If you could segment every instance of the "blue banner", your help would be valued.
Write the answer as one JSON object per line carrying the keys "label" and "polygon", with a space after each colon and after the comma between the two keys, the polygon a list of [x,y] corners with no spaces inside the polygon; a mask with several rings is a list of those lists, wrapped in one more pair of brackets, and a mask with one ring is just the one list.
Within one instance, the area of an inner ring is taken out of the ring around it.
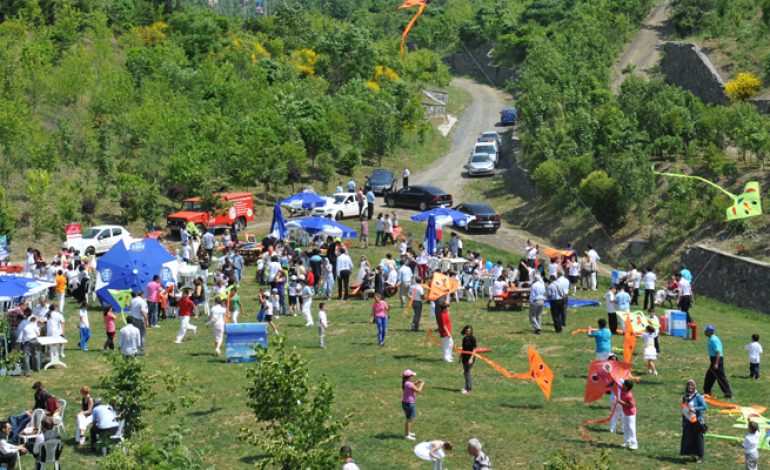
{"label": "blue banner", "polygon": [[228,324],[224,327],[226,336],[225,343],[226,363],[233,363],[256,362],[254,346],[259,345],[268,348],[267,333],[267,323],[239,323],[237,324]]}

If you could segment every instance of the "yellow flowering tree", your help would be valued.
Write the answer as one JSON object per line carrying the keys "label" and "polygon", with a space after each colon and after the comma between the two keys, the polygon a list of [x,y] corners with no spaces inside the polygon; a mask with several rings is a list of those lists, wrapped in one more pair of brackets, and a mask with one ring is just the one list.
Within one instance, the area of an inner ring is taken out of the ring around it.
{"label": "yellow flowering tree", "polygon": [[136,26],[132,28],[132,32],[137,36],[144,45],[148,46],[157,44],[163,41],[166,36],[165,31],[168,27],[167,23],[159,21],[147,26]]}
{"label": "yellow flowering tree", "polygon": [[729,99],[732,101],[744,101],[754,96],[758,93],[761,86],[761,82],[759,78],[750,72],[740,72],[734,80],[729,81],[725,86],[725,90]]}
{"label": "yellow flowering tree", "polygon": [[318,58],[318,54],[311,49],[299,49],[291,52],[290,59],[290,63],[301,73],[308,75],[315,75],[315,69]]}

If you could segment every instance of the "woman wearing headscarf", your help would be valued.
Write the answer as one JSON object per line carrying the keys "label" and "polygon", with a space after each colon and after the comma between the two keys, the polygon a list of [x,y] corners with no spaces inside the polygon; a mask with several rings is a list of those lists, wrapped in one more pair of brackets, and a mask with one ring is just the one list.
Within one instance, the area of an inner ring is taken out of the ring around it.
{"label": "woman wearing headscarf", "polygon": [[682,434],[680,450],[680,455],[686,455],[693,456],[695,462],[701,462],[704,456],[705,451],[704,436],[705,431],[702,426],[702,412],[706,410],[707,406],[702,395],[698,393],[695,381],[690,378],[687,382],[681,405],[682,409],[682,426],[683,430]]}

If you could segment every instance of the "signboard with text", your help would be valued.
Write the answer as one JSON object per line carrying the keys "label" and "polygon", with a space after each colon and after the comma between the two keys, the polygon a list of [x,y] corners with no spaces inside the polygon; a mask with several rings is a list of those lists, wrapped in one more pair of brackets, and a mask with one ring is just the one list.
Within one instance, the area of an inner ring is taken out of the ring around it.
{"label": "signboard with text", "polygon": [[80,223],[69,223],[65,225],[65,229],[66,239],[68,240],[80,238],[82,237],[82,227]]}

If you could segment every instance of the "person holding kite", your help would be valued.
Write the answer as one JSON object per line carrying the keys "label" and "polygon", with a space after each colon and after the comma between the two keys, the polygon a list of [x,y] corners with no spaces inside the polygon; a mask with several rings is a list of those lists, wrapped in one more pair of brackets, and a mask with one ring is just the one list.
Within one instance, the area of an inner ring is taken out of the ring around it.
{"label": "person holding kite", "polygon": [[698,393],[694,379],[688,379],[682,401],[682,434],[680,448],[680,455],[686,455],[694,457],[694,461],[698,463],[702,462],[705,452],[704,433],[705,431],[702,426],[702,414],[708,407],[702,395]]}
{"label": "person holding kite", "polygon": [[439,298],[436,302],[436,318],[438,330],[441,337],[443,359],[447,362],[453,362],[452,352],[454,343],[452,337],[451,321],[449,313],[449,300],[446,295]]}
{"label": "person holding kite", "polygon": [[625,380],[621,387],[617,402],[622,408],[622,421],[624,437],[624,446],[631,450],[638,450],[638,445],[636,435],[636,411],[635,400],[631,391],[634,385],[633,381]]}
{"label": "person holding kite", "polygon": [[472,354],[476,348],[477,342],[473,334],[473,328],[471,325],[467,325],[462,329],[461,334],[463,335],[461,361],[463,368],[465,382],[465,386],[460,392],[464,394],[469,394],[472,390],[471,373],[471,369],[475,361],[475,356]]}

